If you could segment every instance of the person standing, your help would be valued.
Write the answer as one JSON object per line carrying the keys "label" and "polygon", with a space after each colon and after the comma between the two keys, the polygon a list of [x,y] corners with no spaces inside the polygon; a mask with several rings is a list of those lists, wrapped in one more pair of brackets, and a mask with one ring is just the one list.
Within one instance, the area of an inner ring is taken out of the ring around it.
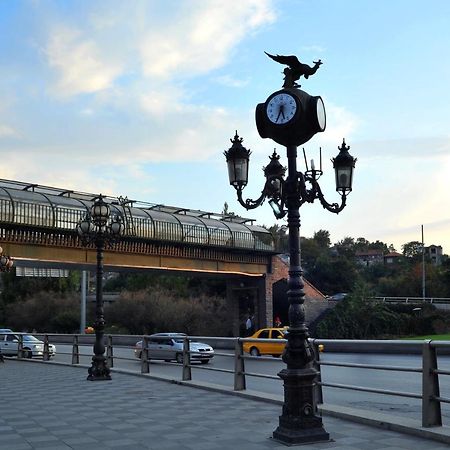
{"label": "person standing", "polygon": [[279,317],[280,316],[276,316],[274,322],[274,327],[276,328],[280,328],[282,325],[282,323]]}
{"label": "person standing", "polygon": [[253,328],[252,317],[249,313],[247,320],[246,321],[246,336],[249,336],[253,334]]}

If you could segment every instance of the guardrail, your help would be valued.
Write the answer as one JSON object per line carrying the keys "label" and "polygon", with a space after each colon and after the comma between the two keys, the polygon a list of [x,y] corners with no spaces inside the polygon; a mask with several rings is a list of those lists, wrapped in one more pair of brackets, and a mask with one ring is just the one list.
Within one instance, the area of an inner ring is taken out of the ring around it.
{"label": "guardrail", "polygon": [[450,304],[450,298],[420,297],[391,297],[387,296],[383,297],[379,296],[377,297],[373,297],[367,298],[367,300],[376,301],[384,303],[405,304]]}
{"label": "guardrail", "polygon": [[[316,384],[316,397],[318,405],[323,403],[323,387],[352,390],[401,397],[405,397],[422,400],[422,427],[433,427],[442,426],[442,416],[441,407],[442,403],[450,404],[450,398],[440,396],[440,376],[450,375],[450,371],[438,369],[438,354],[448,353],[450,349],[450,342],[427,340],[423,341],[377,340],[341,340],[309,339],[315,351],[316,359],[314,365],[318,372]],[[271,379],[281,381],[278,376],[261,373],[245,371],[245,360],[270,361],[274,358],[261,356],[251,356],[244,353],[242,345],[246,342],[285,343],[285,340],[275,339],[234,338],[190,336],[185,336],[183,340],[183,358],[181,375],[180,379],[184,381],[192,380],[192,369],[234,374],[234,391],[241,391],[246,389],[246,377],[255,377]],[[420,393],[371,388],[356,385],[335,383],[322,380],[321,366],[344,367],[371,370],[418,373],[422,374],[422,388]],[[394,347],[403,349],[405,353],[409,353],[411,348],[420,346],[422,353],[422,364],[418,367],[411,367],[365,364],[325,361],[320,360],[319,346],[323,345],[325,349],[337,343],[346,346],[358,344],[368,348],[372,347],[376,349]],[[195,339],[208,342],[233,345],[234,349],[233,353],[215,352],[215,356],[220,356],[234,359],[234,369],[228,369],[203,365],[192,365],[190,359],[190,341]],[[58,343],[63,336],[66,343],[69,336],[72,341],[72,352],[59,352],[57,353],[71,355],[71,364],[76,365],[80,364],[80,356],[91,356],[92,354],[80,353],[80,345],[85,345],[93,342],[94,336],[45,334],[43,338],[44,342],[44,350],[43,361],[49,361],[49,342]],[[135,341],[140,338],[144,343],[142,347],[140,370],[142,374],[151,374],[151,356],[148,351],[148,342],[149,336],[127,336]],[[109,366],[113,369],[115,360],[125,360],[136,361],[136,358],[114,356],[114,339],[123,341],[124,336],[108,335],[106,339],[106,355]],[[23,346],[20,338],[18,356],[19,360],[24,357]]]}

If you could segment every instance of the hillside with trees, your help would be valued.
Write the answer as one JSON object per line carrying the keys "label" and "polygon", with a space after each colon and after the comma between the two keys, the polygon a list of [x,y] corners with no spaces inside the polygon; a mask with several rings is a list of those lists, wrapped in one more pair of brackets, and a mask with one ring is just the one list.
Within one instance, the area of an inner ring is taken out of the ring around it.
{"label": "hillside with trees", "polygon": [[[316,337],[331,338],[371,338],[405,336],[432,333],[449,333],[450,319],[447,314],[432,307],[422,307],[420,314],[415,313],[410,305],[389,306],[367,301],[368,297],[400,296],[422,297],[422,243],[415,241],[404,243],[394,263],[388,264],[382,257],[396,251],[393,246],[380,241],[371,242],[364,238],[346,237],[332,245],[328,230],[319,230],[311,237],[301,237],[301,252],[305,278],[325,294],[348,293],[347,297],[310,327]],[[115,275],[105,282],[105,290],[121,292],[120,300],[106,307],[107,332],[140,334],[175,329],[194,335],[229,335],[230,331],[227,327],[229,315],[226,302],[225,281],[203,278],[135,273]],[[46,279],[17,277],[12,273],[1,273],[0,314],[0,325],[17,329],[67,333],[78,332],[80,320],[80,274],[72,271],[68,279]],[[439,265],[425,258],[426,297],[450,297],[450,259],[444,254]],[[288,238],[285,227],[274,226],[269,228],[280,253],[288,253]],[[381,261],[366,264],[358,262],[358,254],[371,251],[381,255]],[[89,304],[87,324],[93,323],[94,313],[93,304]]]}

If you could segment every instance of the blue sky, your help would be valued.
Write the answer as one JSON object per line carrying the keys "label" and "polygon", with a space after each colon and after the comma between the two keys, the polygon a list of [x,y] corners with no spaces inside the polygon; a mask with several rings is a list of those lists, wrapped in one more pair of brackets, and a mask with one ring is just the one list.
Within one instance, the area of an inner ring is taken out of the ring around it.
{"label": "blue sky", "polygon": [[402,243],[421,239],[420,226],[424,224],[426,244],[442,245],[446,254],[450,252],[450,203],[449,198],[450,160],[450,1],[381,0],[291,1],[252,0],[108,1],[0,1],[0,156],[0,177],[96,193],[120,195],[149,202],[220,212],[226,201],[232,211],[268,226],[276,222],[268,205],[247,212],[236,202],[234,189],[229,186],[223,153],[236,129],[252,152],[249,184],[243,194],[256,199],[263,186],[262,170],[274,148],[285,158],[283,148],[269,140],[259,138],[254,121],[254,107],[282,86],[282,68],[263,53],[294,54],[307,65],[320,58],[324,63],[313,77],[300,83],[312,95],[322,95],[327,112],[327,129],[305,145],[309,159],[316,158],[321,145],[325,172],[321,184],[329,202],[337,201],[331,161],[344,137],[358,159],[353,189],[346,209],[337,216],[323,210],[320,204],[304,205],[301,210],[302,234],[309,237],[320,228],[330,230],[332,243],[349,236],[392,243],[400,252]]}

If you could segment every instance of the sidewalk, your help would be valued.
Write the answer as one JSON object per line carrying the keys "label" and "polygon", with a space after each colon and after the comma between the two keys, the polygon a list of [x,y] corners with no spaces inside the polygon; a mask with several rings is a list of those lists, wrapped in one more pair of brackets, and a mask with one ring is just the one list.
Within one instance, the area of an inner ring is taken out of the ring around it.
{"label": "sidewalk", "polygon": [[[277,426],[281,408],[276,404],[198,389],[148,378],[133,376],[113,372],[113,381],[93,382],[86,381],[87,369],[65,366],[9,360],[0,365],[0,397],[1,405],[0,428],[0,450],[45,449],[93,449],[100,450],[107,449],[134,450],[143,449],[166,450],[244,450],[285,449],[289,448],[271,439],[272,432]],[[323,419],[325,430],[329,433],[334,442],[290,447],[305,450],[312,449],[359,450],[444,450],[450,448],[445,444],[351,422],[326,415]]]}

